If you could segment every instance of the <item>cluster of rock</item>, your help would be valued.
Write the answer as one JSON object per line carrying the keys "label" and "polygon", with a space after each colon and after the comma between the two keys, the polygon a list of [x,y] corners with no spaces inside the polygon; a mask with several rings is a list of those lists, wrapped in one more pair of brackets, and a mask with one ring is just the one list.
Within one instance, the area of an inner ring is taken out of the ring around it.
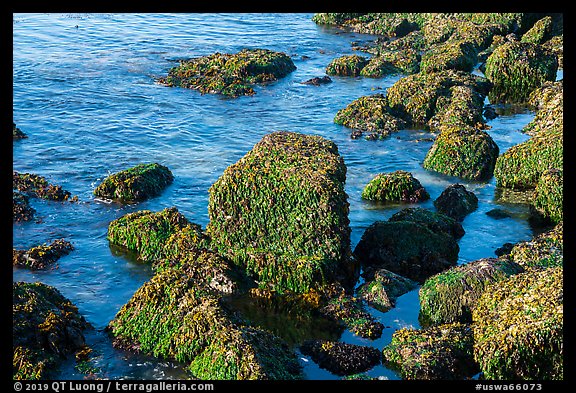
{"label": "cluster of rock", "polygon": [[[331,63],[326,72],[332,75],[377,76],[389,71],[407,73],[383,95],[360,97],[336,115],[335,122],[381,138],[406,127],[425,127],[439,134],[423,162],[424,168],[468,180],[485,181],[495,176],[498,188],[533,190],[532,209],[541,222],[555,227],[528,242],[518,243],[497,258],[484,258],[458,267],[459,239],[464,235],[463,218],[478,207],[478,199],[461,184],[451,184],[434,202],[435,211],[414,207],[402,208],[387,221],[377,221],[367,228],[355,249],[351,250],[348,197],[345,191],[346,166],[334,143],[322,137],[286,131],[272,132],[261,139],[244,157],[226,169],[209,190],[209,222],[205,229],[190,221],[173,206],[158,212],[142,210],[119,217],[108,225],[108,242],[135,253],[141,261],[152,264],[154,274],[117,313],[107,329],[117,347],[183,363],[194,377],[204,379],[301,379],[303,374],[294,348],[270,331],[247,320],[230,299],[246,296],[318,314],[367,339],[380,338],[384,326],[370,315],[365,304],[385,312],[394,307],[398,296],[419,287],[421,329],[399,329],[383,350],[326,339],[302,342],[299,350],[336,375],[355,376],[382,362],[407,379],[465,379],[481,372],[486,379],[563,379],[563,271],[562,82],[553,82],[561,56],[555,18],[524,14],[317,14],[313,20],[391,37],[378,42],[372,60],[353,55]],[[85,349],[82,331],[90,326],[55,289],[41,284],[13,283],[14,378],[44,379],[58,356]],[[266,50],[243,50],[237,56],[217,54],[180,63],[160,83],[233,96],[255,93],[250,85],[282,78],[295,68],[287,56]],[[94,196],[133,204],[159,194],[174,180],[170,169],[156,163],[142,164],[107,177],[94,191]],[[501,103],[528,101],[537,113],[525,130],[532,138],[500,155],[482,113],[486,97]],[[362,198],[382,203],[417,203],[431,198],[423,185],[408,172],[380,173],[366,185]],[[25,221],[27,196],[52,195],[42,178],[14,172],[14,188],[26,193],[14,198],[14,208]],[[40,254],[53,259],[71,248],[58,242],[56,249],[13,250],[15,263],[37,266]],[[471,73],[474,66],[483,60],[486,78]],[[504,72],[522,82],[499,79]],[[355,289],[361,271],[365,282]]]}

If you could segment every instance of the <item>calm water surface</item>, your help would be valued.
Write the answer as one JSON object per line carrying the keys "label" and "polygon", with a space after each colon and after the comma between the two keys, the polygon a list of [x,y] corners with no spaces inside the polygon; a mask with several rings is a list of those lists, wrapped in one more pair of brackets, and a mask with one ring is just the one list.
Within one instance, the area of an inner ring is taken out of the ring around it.
{"label": "calm water surface", "polygon": [[[13,142],[13,170],[38,174],[78,196],[79,203],[30,200],[42,222],[13,224],[13,247],[22,249],[64,238],[73,243],[75,250],[59,260],[55,269],[37,272],[14,268],[13,281],[40,281],[56,287],[78,307],[80,312],[96,328],[86,336],[98,355],[96,362],[104,378],[149,379],[186,378],[179,365],[113,349],[103,329],[139,287],[152,276],[150,267],[137,263],[108,244],[106,233],[109,222],[127,213],[144,209],[157,211],[174,205],[190,220],[205,227],[208,222],[208,189],[228,166],[236,162],[267,133],[284,130],[320,135],[335,142],[348,167],[346,187],[349,197],[353,248],[365,229],[376,220],[386,220],[402,206],[379,207],[361,200],[362,187],[377,173],[402,169],[412,172],[430,193],[432,199],[417,206],[434,209],[433,202],[448,185],[459,182],[479,196],[479,208],[463,220],[466,235],[460,240],[460,264],[491,255],[504,243],[527,240],[534,234],[527,222],[528,212],[526,205],[499,205],[495,199],[495,180],[484,183],[469,182],[423,170],[422,163],[434,135],[422,130],[404,130],[383,141],[351,140],[349,130],[332,122],[336,113],[358,97],[386,91],[400,76],[379,79],[332,77],[333,83],[320,86],[302,85],[305,80],[324,75],[326,66],[333,58],[353,53],[351,42],[371,41],[373,37],[315,25],[308,14],[14,14],[13,19],[13,116],[16,123],[30,138]],[[235,53],[244,48],[265,48],[290,54],[298,69],[279,82],[256,88],[255,96],[231,99],[155,84],[155,78],[164,75],[180,59],[220,53]],[[176,180],[159,197],[134,205],[124,206],[95,201],[91,191],[106,176],[144,162],[158,162],[171,168]],[[397,307],[386,313],[373,312],[387,328],[377,341],[364,340],[346,331],[335,339],[380,348],[388,343],[394,330],[406,326],[419,327],[417,289],[399,298]],[[519,131],[534,117],[526,111],[519,114],[501,116],[492,121],[490,133],[502,152],[528,138]],[[300,357],[307,379],[338,379],[304,356]],[[71,360],[62,367],[59,379],[82,378]],[[399,379],[395,373],[380,365],[367,374],[386,379]],[[512,217],[498,220],[487,217],[486,212],[497,207],[507,210]]]}

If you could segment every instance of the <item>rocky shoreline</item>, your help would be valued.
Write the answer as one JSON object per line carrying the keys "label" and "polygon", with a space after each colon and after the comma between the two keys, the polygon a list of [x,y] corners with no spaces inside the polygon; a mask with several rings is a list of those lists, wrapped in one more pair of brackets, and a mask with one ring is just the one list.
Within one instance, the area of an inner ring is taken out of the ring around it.
{"label": "rocky shoreline", "polygon": [[[391,72],[405,75],[384,94],[361,97],[338,112],[333,121],[351,129],[351,138],[384,139],[403,128],[422,127],[437,134],[422,164],[424,169],[481,183],[495,177],[498,189],[527,191],[533,221],[542,231],[530,241],[507,246],[497,258],[487,257],[458,266],[458,240],[466,232],[461,220],[478,206],[478,199],[461,184],[451,184],[434,202],[435,211],[413,207],[402,209],[387,221],[378,221],[366,229],[354,251],[350,245],[349,204],[345,188],[347,168],[334,142],[318,136],[286,131],[271,131],[237,162],[229,166],[209,190],[209,224],[204,228],[188,220],[175,206],[156,212],[141,210],[109,222],[107,240],[151,264],[154,274],[118,312],[106,329],[116,347],[183,363],[193,379],[303,379],[297,349],[338,376],[353,377],[380,363],[398,371],[403,379],[562,380],[563,371],[563,81],[555,81],[558,68],[562,68],[562,14],[393,14],[315,14],[314,22],[380,36],[371,47],[360,48],[369,55],[341,56],[326,66],[327,76],[379,78]],[[60,358],[74,353],[83,361],[88,351],[82,331],[91,328],[73,306],[52,286],[14,282],[13,291],[14,379],[47,379]],[[422,328],[396,330],[389,345],[379,349],[327,340],[308,341],[295,348],[265,328],[252,324],[234,305],[237,298],[248,298],[285,309],[304,319],[321,317],[366,339],[380,338],[383,326],[367,312],[367,305],[384,311],[394,307],[396,297],[419,286]],[[233,97],[254,94],[253,84],[273,82],[296,69],[286,54],[261,49],[183,61],[158,83]],[[110,176],[93,190],[95,197],[111,199],[120,204],[138,202],[161,194],[174,178],[168,167],[156,163],[139,165]],[[535,110],[535,119],[522,130],[531,138],[501,153],[487,131],[485,99],[493,105],[522,105]],[[431,197],[410,172],[398,171],[367,179],[362,198],[383,203],[418,203]],[[30,221],[35,214],[27,199],[37,197],[59,201],[78,200],[40,176],[13,172],[13,221]],[[63,239],[28,250],[13,250],[14,264],[26,268],[43,268],[74,247]],[[26,143],[22,132],[13,123],[14,143]],[[478,63],[485,76],[471,72]],[[356,289],[360,276],[365,282]]]}

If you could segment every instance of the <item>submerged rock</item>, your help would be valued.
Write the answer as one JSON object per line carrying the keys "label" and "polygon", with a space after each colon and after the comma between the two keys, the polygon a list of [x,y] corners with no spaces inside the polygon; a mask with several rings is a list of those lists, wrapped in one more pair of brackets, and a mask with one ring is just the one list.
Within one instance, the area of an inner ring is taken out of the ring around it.
{"label": "submerged rock", "polygon": [[387,366],[399,370],[403,379],[412,380],[460,380],[470,378],[478,372],[478,365],[475,361],[473,355],[474,338],[472,328],[468,325],[456,323],[436,326],[423,329],[411,329],[403,328],[394,332],[391,342],[382,349],[383,363]]}
{"label": "submerged rock", "polygon": [[21,130],[21,129],[17,127],[15,123],[13,121],[13,139],[24,139],[29,137]]}
{"label": "submerged rock", "polygon": [[262,49],[244,49],[235,54],[227,54],[215,53],[211,55],[181,61],[179,66],[170,69],[167,76],[158,80],[162,84],[172,87],[192,88],[198,90],[203,94],[212,93],[233,97],[238,97],[244,95],[255,95],[252,85],[275,81],[287,75],[296,69],[292,60],[285,53]]}
{"label": "submerged rock", "polygon": [[430,276],[456,265],[459,251],[459,247],[453,236],[441,231],[433,231],[426,225],[410,221],[391,221],[387,222],[377,221],[366,229],[354,252],[362,266],[385,268],[395,273],[421,283]]}
{"label": "submerged rock", "polygon": [[544,270],[533,270],[513,276],[494,285],[481,296],[472,314],[474,335],[474,356],[480,366],[484,378],[492,380],[560,380],[564,379],[563,358],[563,267],[552,267]]}
{"label": "submerged rock", "polygon": [[465,216],[477,209],[478,205],[478,199],[473,192],[466,190],[465,186],[461,184],[452,184],[446,188],[434,202],[434,205],[439,212],[455,219],[455,220],[462,221]]}
{"label": "submerged rock", "polygon": [[166,167],[157,163],[141,164],[136,166],[111,175],[104,179],[95,189],[93,193],[97,197],[115,200],[123,203],[141,201],[159,195],[161,191],[173,182],[174,177],[171,171]]}
{"label": "submerged rock", "polygon": [[30,204],[29,201],[29,197],[21,192],[13,191],[13,211],[12,209],[13,217],[13,222],[31,221],[34,216],[36,211]]}
{"label": "submerged rock", "polygon": [[55,288],[41,283],[14,282],[12,287],[13,305],[12,325],[13,355],[13,379],[24,380],[48,380],[64,358],[68,355],[85,348],[84,331],[90,327],[89,323],[79,314],[77,308]]}
{"label": "submerged rock", "polygon": [[270,287],[279,291],[286,290],[302,293],[330,282],[345,281],[352,285],[357,279],[357,270],[350,251],[349,205],[344,187],[346,176],[346,167],[335,143],[321,137],[281,131],[266,135],[255,147],[236,163],[228,167],[209,190],[209,203],[208,210],[210,219],[206,233],[211,237],[213,246],[256,280],[261,287]]}
{"label": "submerged rock", "polygon": [[23,267],[35,270],[44,269],[53,264],[62,256],[70,253],[74,248],[71,243],[63,239],[54,240],[50,245],[43,245],[33,247],[27,250],[19,250],[13,249],[13,266]]}
{"label": "submerged rock", "polygon": [[389,173],[382,173],[375,176],[364,188],[362,194],[362,199],[383,202],[392,202],[415,203],[427,200],[430,198],[429,194],[416,178],[409,172],[400,170]]}
{"label": "submerged rock", "polygon": [[434,325],[458,322],[465,323],[472,323],[472,311],[478,299],[490,284],[501,281],[514,274],[520,273],[525,270],[516,263],[504,259],[484,258],[451,268],[427,279],[419,290],[420,308],[419,321],[424,325]]}
{"label": "submerged rock", "polygon": [[347,375],[351,375],[364,372],[381,363],[381,354],[379,350],[373,347],[323,340],[308,340],[301,345],[300,349],[303,354],[311,357],[313,361],[323,368],[334,374],[341,376]]}
{"label": "submerged rock", "polygon": [[328,76],[326,75],[322,77],[315,77],[305,81],[306,82],[302,82],[302,84],[318,86],[323,84],[327,84],[332,82],[332,79]]}

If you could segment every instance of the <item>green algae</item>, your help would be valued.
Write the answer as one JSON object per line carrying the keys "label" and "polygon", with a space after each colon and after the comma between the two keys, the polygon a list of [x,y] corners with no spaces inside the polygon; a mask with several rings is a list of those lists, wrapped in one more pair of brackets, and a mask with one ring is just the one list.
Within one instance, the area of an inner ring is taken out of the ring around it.
{"label": "green algae", "polygon": [[481,296],[472,314],[474,334],[474,357],[478,362],[485,379],[498,380],[540,380],[563,379],[563,267],[552,267],[544,270],[533,270],[513,276],[493,286]]}
{"label": "green algae", "polygon": [[330,62],[326,68],[326,72],[328,75],[349,76],[359,76],[364,67],[366,67],[369,61],[368,59],[362,56],[356,55],[347,55],[335,59]]}
{"label": "green algae", "polygon": [[161,191],[173,182],[174,177],[171,171],[166,167],[157,163],[151,163],[149,164],[140,164],[128,169],[120,171],[105,178],[95,189],[93,193],[97,197],[115,200],[119,201],[123,203],[141,201],[159,195]]}
{"label": "green algae", "polygon": [[203,94],[210,93],[233,97],[256,94],[252,85],[275,81],[287,75],[297,68],[286,54],[265,49],[244,49],[235,54],[227,54],[215,53],[211,55],[181,61],[179,66],[171,68],[168,73],[167,77],[158,79],[159,83],[172,87],[179,87],[196,89]]}
{"label": "green algae", "polygon": [[531,240],[517,243],[513,247],[507,257],[512,261],[519,264],[526,270],[537,270],[546,269],[550,267],[563,267],[563,222],[558,222],[553,228],[534,237]]}

